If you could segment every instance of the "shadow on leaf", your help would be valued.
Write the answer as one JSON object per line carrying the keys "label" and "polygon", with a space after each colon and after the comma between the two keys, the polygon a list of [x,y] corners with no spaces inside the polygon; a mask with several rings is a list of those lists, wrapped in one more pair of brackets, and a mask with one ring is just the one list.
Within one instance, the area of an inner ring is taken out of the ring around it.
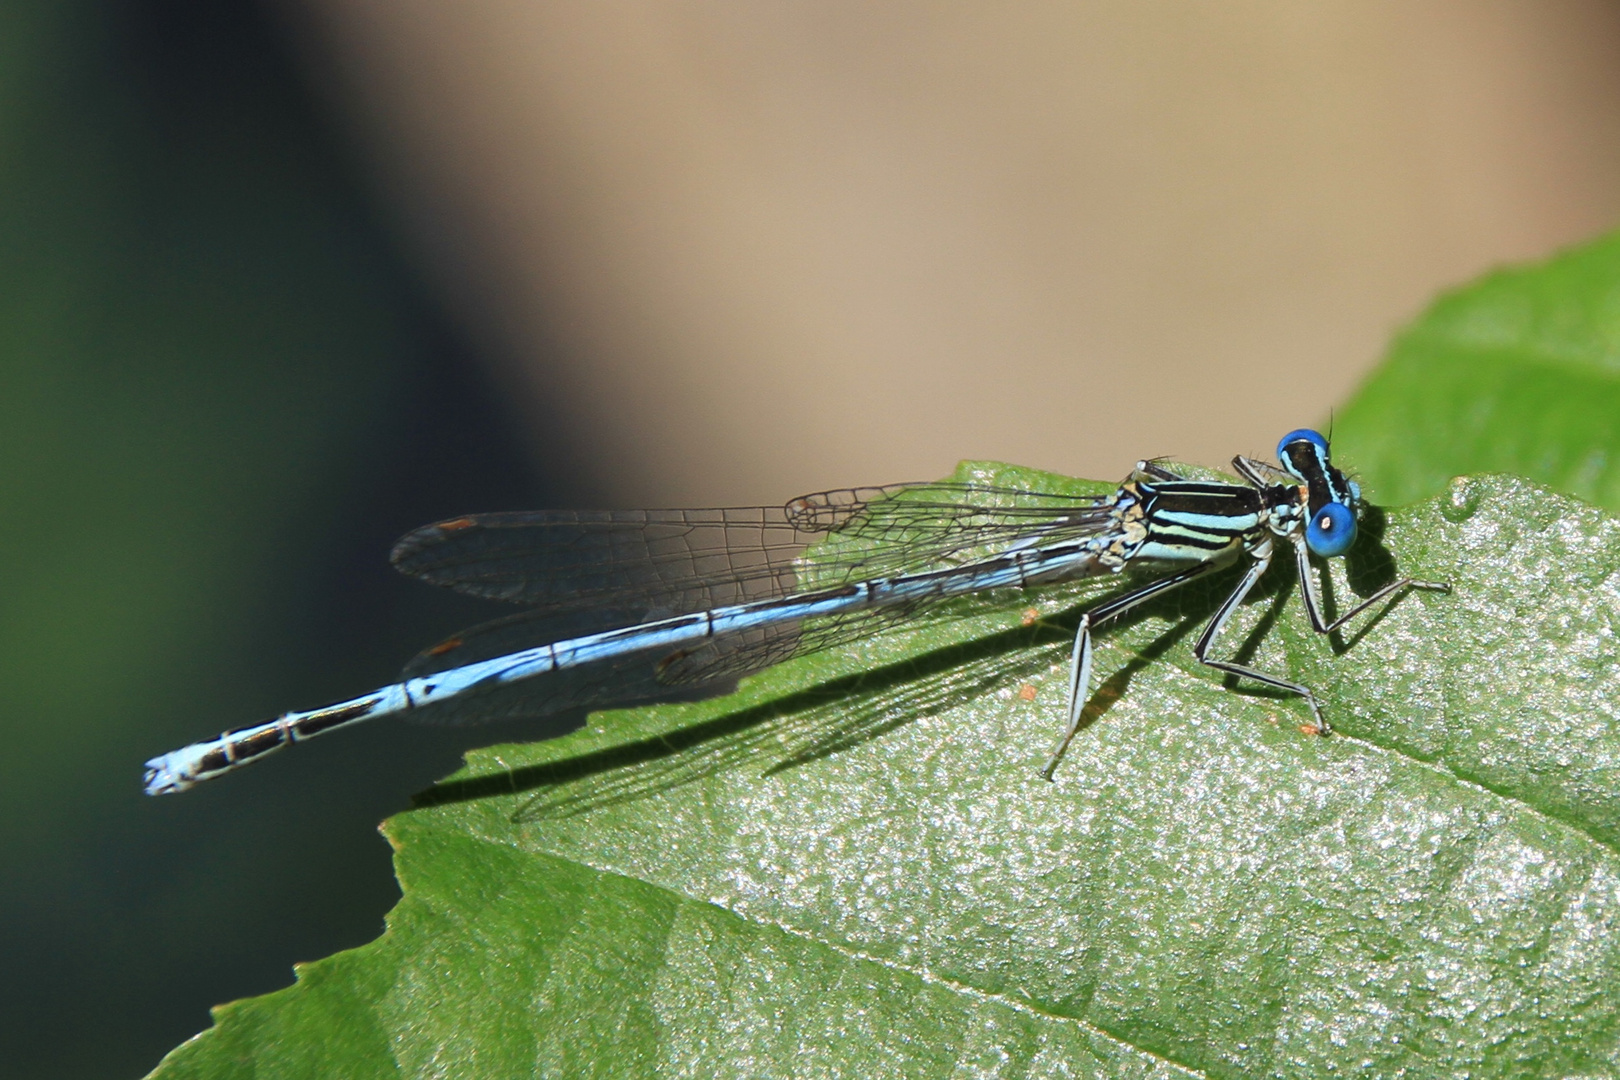
{"label": "shadow on leaf", "polygon": [[[414,798],[414,806],[423,807],[532,792],[512,818],[517,821],[567,817],[654,794],[732,769],[759,763],[761,776],[773,775],[852,748],[914,720],[1005,689],[1064,663],[1082,610],[1101,601],[1093,594],[1057,617],[941,647],[903,661],[833,679],[673,731],[560,760],[441,783]],[[1231,589],[1230,575],[1222,574],[1139,607],[1103,631],[1109,638],[1149,617],[1173,623],[1100,684],[1085,705],[1079,731],[1089,728],[1121,698],[1135,675],[1208,620]],[[1395,561],[1383,543],[1383,512],[1369,507],[1365,533],[1346,563],[1352,590],[1365,594],[1394,579]],[[1248,601],[1270,605],[1231,656],[1246,663],[1283,614],[1296,587],[1294,574],[1272,573]],[[1225,686],[1253,696],[1288,697],[1287,691],[1243,687],[1238,676],[1224,676]],[[1347,642],[1334,641],[1335,652],[1345,651],[1383,617],[1381,610]],[[1323,601],[1330,613],[1335,606],[1331,573],[1323,576]],[[927,621],[935,625],[963,615],[943,611]],[[970,613],[984,614],[983,601]],[[1122,596],[1141,582],[1117,591]]]}
{"label": "shadow on leaf", "polygon": [[[1056,617],[946,646],[906,660],[820,683],[769,701],[651,737],[565,759],[441,783],[414,798],[414,805],[424,807],[534,791],[512,818],[521,821],[572,816],[667,790],[759,761],[761,776],[774,775],[857,746],[914,720],[1011,687],[1065,663],[1081,611],[1096,602],[1095,596]],[[1207,620],[1228,590],[1218,587],[1225,576],[1142,606],[1104,632],[1110,637],[1147,618],[1170,620],[1171,627],[1140,649],[1093,692],[1084,710],[1080,730],[1090,727],[1122,697],[1133,677]]]}

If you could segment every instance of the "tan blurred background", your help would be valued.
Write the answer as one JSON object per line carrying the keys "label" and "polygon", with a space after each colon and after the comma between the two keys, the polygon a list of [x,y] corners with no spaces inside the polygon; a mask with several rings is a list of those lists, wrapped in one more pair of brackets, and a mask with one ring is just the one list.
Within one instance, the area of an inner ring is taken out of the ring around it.
{"label": "tan blurred background", "polygon": [[314,72],[359,132],[371,169],[455,310],[501,366],[503,385],[575,456],[560,464],[622,502],[770,502],[804,488],[938,476],[961,457],[992,457],[1109,479],[1146,454],[1219,464],[1238,451],[1267,453],[1282,430],[1325,420],[1377,360],[1390,334],[1440,290],[1503,262],[1533,258],[1610,227],[1620,215],[1620,8],[1593,0],[1170,3],[674,2],[519,0],[286,0]]}

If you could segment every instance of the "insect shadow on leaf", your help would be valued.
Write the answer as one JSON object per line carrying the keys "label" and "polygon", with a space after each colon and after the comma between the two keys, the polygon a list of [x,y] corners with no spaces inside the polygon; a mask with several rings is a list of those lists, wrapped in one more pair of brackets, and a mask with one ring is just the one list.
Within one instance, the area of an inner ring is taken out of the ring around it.
{"label": "insect shadow on leaf", "polygon": [[[916,719],[1011,686],[1062,663],[1082,612],[1101,600],[1081,582],[1070,591],[1091,593],[1060,615],[937,648],[919,656],[818,683],[775,699],[654,736],[560,760],[441,783],[414,798],[414,805],[427,806],[533,792],[512,816],[515,821],[572,816],[679,787],[725,770],[759,764],[760,776],[770,776],[857,746]],[[1170,621],[1171,627],[1140,648],[1093,692],[1083,711],[1080,731],[1086,730],[1122,698],[1133,677],[1207,622],[1230,590],[1229,573],[1142,605],[1109,627],[1108,640],[1149,617]],[[1346,577],[1354,593],[1367,595],[1395,578],[1395,560],[1382,541],[1387,519],[1379,508],[1367,508],[1364,533],[1347,560]],[[1286,610],[1295,588],[1295,574],[1272,574],[1246,605],[1269,605],[1232,654],[1239,663],[1249,660]],[[984,612],[985,597],[922,619],[927,627]],[[1237,676],[1222,676],[1227,687],[1250,697],[1291,697],[1287,692],[1245,685]],[[1384,617],[1387,606],[1344,642],[1334,635],[1333,651],[1343,654]],[[1329,614],[1335,607],[1333,579],[1324,574],[1324,596]]]}
{"label": "insect shadow on leaf", "polygon": [[[774,699],[664,733],[569,758],[441,783],[416,797],[417,807],[532,792],[512,817],[518,821],[571,816],[664,791],[731,769],[758,765],[760,776],[772,776],[857,746],[914,720],[1016,685],[1043,672],[1064,669],[1080,614],[1099,599],[1093,594],[1057,616],[945,646],[905,660],[819,683]],[[1105,641],[1117,642],[1124,631],[1148,618],[1169,621],[1169,628],[1138,649],[1094,691],[1084,710],[1081,731],[1091,726],[1123,696],[1133,677],[1205,623],[1230,589],[1222,573],[1209,584],[1146,603],[1112,625]],[[942,612],[927,623],[946,621],[951,615]],[[964,606],[981,615],[983,607]]]}
{"label": "insect shadow on leaf", "polygon": [[[1398,573],[1395,557],[1383,541],[1388,527],[1388,517],[1382,508],[1369,504],[1362,504],[1357,541],[1344,560],[1345,578],[1352,592],[1359,597],[1369,596],[1396,580]],[[1364,621],[1359,623],[1348,637],[1338,630],[1329,637],[1334,655],[1343,655],[1380,623],[1405,597],[1396,595]],[[1334,577],[1330,572],[1322,574],[1322,592],[1326,617],[1334,619],[1337,609]]]}

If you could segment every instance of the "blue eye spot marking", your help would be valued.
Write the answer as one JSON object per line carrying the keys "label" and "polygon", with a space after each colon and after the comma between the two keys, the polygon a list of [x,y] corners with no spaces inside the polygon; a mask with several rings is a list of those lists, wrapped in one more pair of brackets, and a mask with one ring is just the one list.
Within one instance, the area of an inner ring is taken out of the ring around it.
{"label": "blue eye spot marking", "polygon": [[1355,514],[1349,507],[1341,503],[1331,502],[1312,514],[1306,529],[1306,543],[1312,552],[1323,557],[1332,557],[1344,554],[1352,545],[1356,537],[1357,525]]}
{"label": "blue eye spot marking", "polygon": [[1304,441],[1312,443],[1325,457],[1328,452],[1328,443],[1325,437],[1314,429],[1295,429],[1282,437],[1277,446],[1276,456],[1279,461],[1287,462],[1284,452],[1285,448],[1296,441]]}

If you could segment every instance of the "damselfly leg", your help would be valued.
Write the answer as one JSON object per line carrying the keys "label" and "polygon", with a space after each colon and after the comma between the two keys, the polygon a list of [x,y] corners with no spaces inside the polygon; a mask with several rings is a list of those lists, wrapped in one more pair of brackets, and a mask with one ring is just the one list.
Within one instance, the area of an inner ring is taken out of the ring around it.
{"label": "damselfly leg", "polygon": [[1054,747],[1040,773],[1043,779],[1052,780],[1054,771],[1080,727],[1084,706],[1088,700],[1093,662],[1092,631],[1111,619],[1119,617],[1135,607],[1196,579],[1223,568],[1227,564],[1203,563],[1170,577],[1165,578],[1087,611],[1082,615],[1071,658],[1068,693],[1068,721],[1064,732]]}

